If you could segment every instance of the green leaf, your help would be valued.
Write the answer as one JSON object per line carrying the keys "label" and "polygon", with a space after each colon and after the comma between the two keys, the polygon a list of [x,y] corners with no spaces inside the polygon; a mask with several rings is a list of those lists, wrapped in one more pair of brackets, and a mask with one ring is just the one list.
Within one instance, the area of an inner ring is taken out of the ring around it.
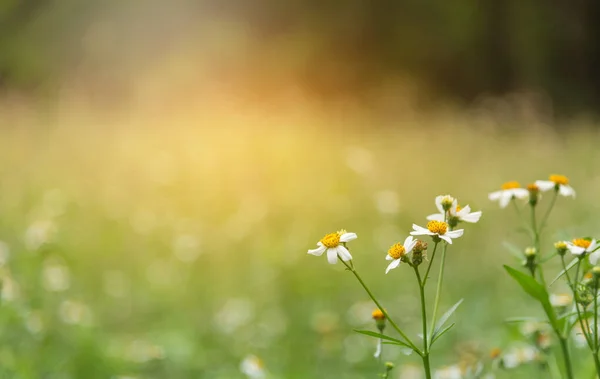
{"label": "green leaf", "polygon": [[540,302],[552,326],[556,329],[560,330],[560,326],[557,320],[556,315],[549,299],[549,294],[544,286],[536,281],[535,278],[524,273],[516,270],[508,266],[504,265],[505,269],[511,277],[516,280],[525,292]]}
{"label": "green leaf", "polygon": [[550,283],[549,285],[551,286],[569,270],[577,264],[578,260],[577,258],[575,259],[574,259],[567,265],[566,270],[564,269],[561,271],[559,273]]}
{"label": "green leaf", "polygon": [[378,333],[366,330],[355,330],[357,329],[353,330],[358,333],[377,338],[387,341],[389,341],[394,344],[410,348],[412,351],[412,347],[405,342],[388,336],[383,334]]}
{"label": "green leaf", "polygon": [[431,341],[430,346],[432,346],[435,342],[438,339],[444,334],[452,328],[455,324],[454,322],[443,329],[433,336]]}
{"label": "green leaf", "polygon": [[[439,334],[440,334],[444,325],[462,302],[465,299],[461,299],[455,304],[444,314],[440,318],[437,323],[431,335],[431,340],[430,345],[432,344],[435,339],[439,338]],[[444,328],[444,332],[446,331]]]}
{"label": "green leaf", "polygon": [[542,320],[538,318],[530,317],[511,317],[513,318],[508,318],[503,322],[510,323],[514,323],[533,322],[549,322],[546,320]]}

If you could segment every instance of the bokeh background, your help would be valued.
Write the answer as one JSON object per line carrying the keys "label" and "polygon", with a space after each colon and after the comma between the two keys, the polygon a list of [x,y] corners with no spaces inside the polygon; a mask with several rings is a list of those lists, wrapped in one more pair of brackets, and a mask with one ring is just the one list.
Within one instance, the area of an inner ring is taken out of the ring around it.
{"label": "bokeh background", "polygon": [[[565,4],[492,0],[451,3],[340,1],[149,1],[0,0],[0,241],[0,378],[244,378],[239,365],[248,356],[258,356],[269,378],[375,378],[374,340],[353,333],[352,328],[373,328],[369,299],[349,273],[305,253],[325,234],[343,228],[359,234],[351,246],[357,268],[388,309],[415,339],[419,329],[418,291],[410,272],[401,268],[384,276],[386,250],[435,210],[434,196],[450,193],[484,214],[450,249],[441,309],[465,299],[454,318],[458,325],[434,348],[434,367],[481,361],[488,367],[491,348],[508,349],[528,343],[516,327],[503,322],[511,316],[541,316],[540,309],[503,273],[502,264],[519,264],[512,254],[528,244],[511,209],[501,210],[486,195],[511,179],[525,184],[558,172],[570,177],[578,198],[559,199],[542,246],[550,250],[553,240],[599,234],[600,136],[596,121],[600,90],[599,2],[588,0]],[[390,348],[384,357],[397,365],[394,378],[419,378],[419,360]],[[536,364],[497,374],[498,378],[538,377]],[[584,349],[576,359],[579,370],[591,369]],[[550,262],[547,277],[557,272],[556,262]],[[566,287],[557,282],[551,292],[566,292]]]}

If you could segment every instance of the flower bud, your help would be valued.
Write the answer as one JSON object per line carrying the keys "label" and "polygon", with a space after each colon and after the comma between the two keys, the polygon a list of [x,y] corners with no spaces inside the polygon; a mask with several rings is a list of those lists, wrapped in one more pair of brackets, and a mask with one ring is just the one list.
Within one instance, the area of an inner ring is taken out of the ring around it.
{"label": "flower bud", "polygon": [[600,266],[595,266],[592,268],[592,272],[593,278],[597,280],[600,279]]}
{"label": "flower bud", "polygon": [[442,197],[441,203],[443,210],[447,212],[447,211],[451,209],[453,204],[455,200],[455,198],[449,195],[446,195]]}
{"label": "flower bud", "polygon": [[427,243],[423,241],[419,240],[417,240],[412,252],[412,263],[414,266],[418,266],[422,263],[426,253],[427,247]]}
{"label": "flower bud", "polygon": [[385,328],[385,319],[386,319],[384,314],[381,310],[377,308],[372,313],[372,317],[375,321],[378,329],[382,333]]}
{"label": "flower bud", "polygon": [[564,256],[568,250],[567,245],[564,241],[559,241],[555,243],[554,242],[554,246],[558,255],[560,256]]}
{"label": "flower bud", "polygon": [[534,247],[527,247],[524,253],[526,258],[528,259],[533,258],[536,256],[537,252],[536,248]]}
{"label": "flower bud", "polygon": [[529,192],[529,204],[532,206],[538,205],[537,204],[539,197],[539,187],[535,184],[531,184],[527,185],[527,189]]}
{"label": "flower bud", "polygon": [[391,370],[395,367],[393,363],[391,362],[386,362],[385,365],[386,369],[389,371]]}

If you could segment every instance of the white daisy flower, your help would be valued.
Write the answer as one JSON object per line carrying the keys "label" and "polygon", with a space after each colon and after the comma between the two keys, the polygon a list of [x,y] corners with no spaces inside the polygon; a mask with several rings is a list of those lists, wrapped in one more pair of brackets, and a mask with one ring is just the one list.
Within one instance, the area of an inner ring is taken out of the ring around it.
{"label": "white daisy flower", "polygon": [[357,238],[356,233],[349,233],[344,230],[340,230],[340,231],[328,234],[325,236],[317,243],[318,247],[317,249],[308,250],[308,254],[320,256],[327,250],[327,259],[330,264],[336,264],[338,256],[344,261],[350,261],[352,257],[348,249],[341,244],[348,242]]}
{"label": "white daisy flower", "polygon": [[411,252],[417,242],[412,236],[408,236],[405,240],[403,244],[397,243],[390,247],[386,256],[386,260],[393,260],[388,266],[386,270],[386,274],[391,270],[399,266],[401,262],[403,257]]}
{"label": "white daisy flower", "polygon": [[453,365],[451,366],[447,366],[436,370],[434,374],[434,379],[462,379],[463,377],[463,371],[459,365]]}
{"label": "white daisy flower", "polygon": [[534,361],[539,358],[539,352],[535,347],[531,346],[524,346],[522,347],[514,348],[502,356],[502,363],[505,368],[510,369],[515,368],[523,364],[529,363]]}
{"label": "white daisy flower", "polygon": [[244,374],[251,379],[262,379],[266,377],[266,374],[264,368],[263,362],[257,357],[253,355],[249,355],[244,358],[240,365],[240,371]]}
{"label": "white daisy flower", "polygon": [[[592,253],[598,247],[598,243],[595,239],[590,240],[581,238],[578,238],[566,243],[568,250],[574,255],[579,256],[583,254]],[[593,259],[592,256],[596,254],[590,254],[590,261],[595,265],[598,258],[598,254]]]}
{"label": "white daisy flower", "polygon": [[550,176],[548,181],[540,180],[536,180],[535,185],[542,191],[546,191],[554,189],[561,195],[566,197],[570,196],[575,197],[575,192],[573,188],[568,185],[569,180],[566,176],[554,174]]}
{"label": "white daisy flower", "polygon": [[463,221],[473,223],[478,222],[482,214],[482,211],[472,212],[471,211],[469,204],[463,208],[460,207],[456,199],[452,198],[449,208],[448,203],[450,196],[446,195],[447,196],[436,196],[435,203],[439,213],[428,215],[426,220],[446,221],[446,208],[448,213],[448,222],[453,218],[456,222]]}
{"label": "white daisy flower", "polygon": [[571,305],[573,300],[572,295],[563,293],[559,294],[553,294],[555,293],[551,294],[549,298],[550,302],[553,307],[561,308],[565,308]]}
{"label": "white daisy flower", "polygon": [[529,197],[529,191],[521,187],[519,183],[515,181],[512,181],[505,183],[501,186],[501,190],[493,192],[488,195],[489,200],[494,201],[499,201],[500,208],[505,208],[509,204],[512,199],[516,198],[520,199],[524,199]]}
{"label": "white daisy flower", "polygon": [[409,234],[414,236],[421,235],[428,235],[433,236],[435,242],[437,238],[442,239],[448,243],[452,245],[452,239],[457,238],[463,235],[464,230],[462,229],[450,231],[448,230],[449,226],[448,223],[442,221],[432,220],[427,223],[427,228],[424,228],[415,224],[413,226],[414,231]]}

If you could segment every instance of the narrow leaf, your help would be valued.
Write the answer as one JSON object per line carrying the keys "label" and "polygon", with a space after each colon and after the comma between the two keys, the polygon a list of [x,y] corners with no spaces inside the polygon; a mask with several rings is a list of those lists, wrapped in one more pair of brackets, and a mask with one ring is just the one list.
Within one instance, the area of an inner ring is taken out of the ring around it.
{"label": "narrow leaf", "polygon": [[456,323],[453,323],[444,328],[436,334],[435,332],[433,336],[432,335],[432,340],[430,346],[432,346],[435,342],[438,339],[444,334],[452,328],[455,324]]}
{"label": "narrow leaf", "polygon": [[549,322],[546,320],[542,320],[538,318],[530,317],[511,317],[513,318],[508,318],[503,322],[510,323],[515,323],[534,322]]}
{"label": "narrow leaf", "polygon": [[357,329],[353,330],[358,333],[362,334],[381,339],[387,341],[391,341],[392,344],[404,346],[412,349],[412,347],[403,341],[394,338],[378,333],[366,330],[355,330]]}
{"label": "narrow leaf", "polygon": [[549,300],[549,296],[546,288],[535,280],[535,278],[524,273],[516,270],[508,266],[504,265],[505,269],[511,277],[516,280],[525,292],[540,302],[550,322],[555,328],[559,328],[560,326],[557,322],[556,316],[553,308]]}
{"label": "narrow leaf", "polygon": [[445,313],[440,318],[437,323],[434,330],[434,334],[441,329],[446,322],[456,310],[460,305],[462,303],[464,299],[461,299],[455,304]]}

